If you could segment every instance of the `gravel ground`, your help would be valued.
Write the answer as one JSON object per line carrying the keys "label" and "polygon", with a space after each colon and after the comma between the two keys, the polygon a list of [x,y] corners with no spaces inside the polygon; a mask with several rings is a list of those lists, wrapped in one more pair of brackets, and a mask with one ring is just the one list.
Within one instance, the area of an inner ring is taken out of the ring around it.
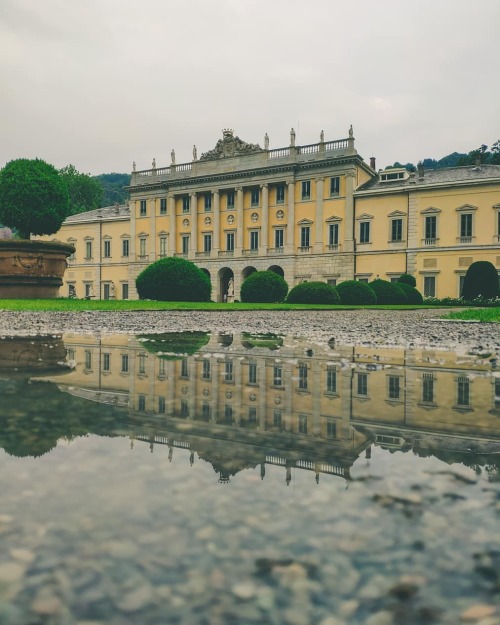
{"label": "gravel ground", "polygon": [[380,346],[384,345],[406,347],[420,346],[441,349],[471,350],[475,352],[500,352],[500,332],[497,324],[443,321],[438,318],[445,311],[432,309],[409,311],[362,310],[346,311],[234,311],[222,312],[200,311],[149,311],[109,312],[97,311],[67,313],[55,312],[43,312],[39,313],[6,311],[0,311],[0,335],[58,334],[66,332],[85,334],[98,332],[136,334],[199,330],[214,332],[236,333],[244,331],[262,333],[268,332],[301,336],[316,340],[328,340],[333,337],[338,344],[352,345],[357,344]]}

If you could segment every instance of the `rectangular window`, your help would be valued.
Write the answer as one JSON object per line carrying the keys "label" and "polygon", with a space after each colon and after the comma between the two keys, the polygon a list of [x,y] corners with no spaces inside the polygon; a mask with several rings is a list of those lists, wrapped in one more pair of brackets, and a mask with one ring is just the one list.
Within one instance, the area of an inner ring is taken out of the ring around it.
{"label": "rectangular window", "polygon": [[335,279],[327,279],[327,284],[333,287],[335,287],[337,283],[337,280]]}
{"label": "rectangular window", "polygon": [[160,214],[162,214],[162,215],[167,213],[167,199],[165,198],[160,198]]}
{"label": "rectangular window", "polygon": [[299,372],[298,388],[301,390],[307,390],[308,386],[308,368],[306,364],[302,363],[300,365],[299,363],[298,374]]}
{"label": "rectangular window", "polygon": [[302,200],[309,200],[311,196],[311,185],[310,181],[302,181],[301,191],[302,190],[301,196]]}
{"label": "rectangular window", "polygon": [[139,239],[139,256],[143,258],[146,257],[147,251],[147,240],[144,236]]}
{"label": "rectangular window", "polygon": [[226,233],[226,250],[229,251],[234,251],[235,241],[235,237],[233,232],[228,232],[230,233]]}
{"label": "rectangular window", "polygon": [[85,292],[85,298],[88,299],[91,297],[92,297],[92,289],[93,291],[92,283],[86,283],[84,284]]}
{"label": "rectangular window", "polygon": [[360,222],[360,243],[369,243],[370,241],[370,222],[368,221],[363,221],[365,222]]}
{"label": "rectangular window", "polygon": [[257,408],[255,407],[249,407],[248,412],[248,423],[254,425],[257,423]]}
{"label": "rectangular window", "polygon": [[129,298],[129,284],[127,283],[122,283],[122,299],[124,300],[128,300]]}
{"label": "rectangular window", "polygon": [[91,260],[92,258],[92,241],[86,241],[85,246],[85,259],[87,260]]}
{"label": "rectangular window", "polygon": [[337,428],[336,421],[333,419],[328,419],[327,422],[327,437],[330,438],[336,438],[337,436]]}
{"label": "rectangular window", "polygon": [[122,354],[121,357],[121,372],[124,373],[128,373],[129,371],[129,358],[128,354]]}
{"label": "rectangular window", "polygon": [[165,235],[161,235],[159,239],[159,255],[164,258],[167,254],[167,238]]}
{"label": "rectangular window", "polygon": [[337,246],[339,242],[339,224],[337,223],[331,223],[333,224],[329,224],[329,245],[332,246]]}
{"label": "rectangular window", "polygon": [[130,243],[129,239],[123,239],[122,242],[122,256],[124,257],[128,257],[130,252]]}
{"label": "rectangular window", "polygon": [[212,207],[212,197],[211,193],[206,193],[204,196],[204,210],[207,212],[211,211]]}
{"label": "rectangular window", "polygon": [[340,177],[332,177],[330,180],[330,196],[338,196],[340,193]]}
{"label": "rectangular window", "polygon": [[301,247],[306,248],[310,247],[310,227],[308,226],[304,226],[302,227],[301,228]]}
{"label": "rectangular window", "polygon": [[67,360],[70,361],[74,361],[75,359],[75,350],[72,348],[68,348],[67,351]]}
{"label": "rectangular window", "polygon": [[144,354],[139,354],[138,359],[138,373],[143,376],[146,372],[146,355]]}
{"label": "rectangular window", "polygon": [[142,394],[138,395],[138,411],[143,412],[145,412],[146,408],[146,396]]}
{"label": "rectangular window", "polygon": [[166,376],[166,361],[162,358],[160,357],[158,361],[158,375],[161,376]]}
{"label": "rectangular window", "polygon": [[465,275],[460,275],[459,278],[459,291],[458,296],[461,297],[465,280]]}
{"label": "rectangular window", "polygon": [[307,434],[307,415],[299,415],[298,422],[298,432],[302,434]]}
{"label": "rectangular window", "polygon": [[233,380],[233,362],[229,360],[225,362],[225,370],[224,374],[225,378],[225,382],[232,382]]}
{"label": "rectangular window", "polygon": [[212,248],[212,235],[210,234],[204,234],[204,252],[207,253],[211,252]]}
{"label": "rectangular window", "polygon": [[165,414],[166,408],[165,397],[163,396],[159,396],[158,399],[158,413],[161,414]]}
{"label": "rectangular window", "polygon": [[426,216],[424,226],[424,236],[426,240],[435,240],[437,232],[437,220],[436,216]]}
{"label": "rectangular window", "polygon": [[276,364],[273,368],[273,385],[276,386],[281,387],[283,383],[283,374],[282,367],[277,365]]}
{"label": "rectangular window", "polygon": [[109,283],[104,283],[103,286],[103,298],[104,300],[108,300],[110,299],[111,291],[111,284]]}
{"label": "rectangular window", "polygon": [[402,241],[402,233],[403,223],[402,219],[393,219],[391,222],[391,241],[394,242]]}
{"label": "rectangular window", "polygon": [[235,195],[234,191],[228,191],[227,194],[227,209],[234,209],[235,207]]}
{"label": "rectangular window", "polygon": [[190,210],[190,197],[188,196],[183,196],[182,201],[182,212],[184,213],[188,213]]}
{"label": "rectangular window", "polygon": [[457,404],[461,406],[470,406],[470,380],[465,377],[459,377],[457,381]]}
{"label": "rectangular window", "polygon": [[256,363],[249,363],[248,374],[248,383],[251,384],[257,384],[257,367]]}
{"label": "rectangular window", "polygon": [[108,353],[103,353],[102,368],[103,372],[109,372],[110,370],[110,354]]}
{"label": "rectangular window", "polygon": [[259,246],[259,232],[257,231],[251,231],[250,234],[250,249],[253,250],[258,250]]}
{"label": "rectangular window", "polygon": [[182,252],[185,256],[186,255],[189,253],[189,235],[182,235],[181,239],[182,245]]}
{"label": "rectangular window", "polygon": [[181,371],[180,376],[183,378],[189,378],[189,368],[188,359],[184,357],[181,361]]}
{"label": "rectangular window", "polygon": [[251,205],[252,207],[259,206],[260,198],[260,189],[256,188],[252,189],[251,190]]}
{"label": "rectangular window", "polygon": [[389,399],[400,399],[400,377],[396,376],[388,376],[388,395]]}
{"label": "rectangular window", "polygon": [[211,378],[211,364],[210,360],[206,359],[204,359],[202,363],[202,379],[206,380],[210,380]]}
{"label": "rectangular window", "polygon": [[435,297],[436,293],[436,280],[435,276],[425,276],[424,279],[424,297]]}
{"label": "rectangular window", "polygon": [[211,412],[210,405],[208,402],[204,401],[202,405],[202,418],[207,421],[210,420],[211,416]]}
{"label": "rectangular window", "polygon": [[183,419],[189,417],[189,405],[187,400],[183,399],[181,399],[180,406],[180,415]]}
{"label": "rectangular window", "polygon": [[335,365],[327,365],[326,374],[326,391],[329,393],[337,393],[337,371]]}
{"label": "rectangular window", "polygon": [[110,258],[111,256],[111,240],[106,239],[103,243],[103,256],[106,258]]}
{"label": "rectangular window", "polygon": [[224,417],[225,423],[230,424],[232,424],[233,420],[233,409],[231,405],[225,404],[224,409]]}
{"label": "rectangular window", "polygon": [[465,213],[460,215],[460,238],[468,238],[472,237],[472,219],[473,217],[471,213]]}
{"label": "rectangular window", "polygon": [[276,229],[275,232],[275,248],[283,248],[284,246],[284,230],[282,229]]}
{"label": "rectangular window", "polygon": [[90,350],[85,350],[85,369],[87,370],[91,370],[92,368],[92,354]]}
{"label": "rectangular window", "polygon": [[280,410],[274,410],[273,417],[273,426],[281,429],[282,425],[282,411]]}
{"label": "rectangular window", "polygon": [[368,395],[367,386],[368,375],[365,373],[358,373],[357,376],[357,395],[363,396],[367,396]]}
{"label": "rectangular window", "polygon": [[276,203],[279,204],[283,204],[285,201],[285,185],[283,184],[278,184],[276,188]]}
{"label": "rectangular window", "polygon": [[140,200],[140,216],[146,216],[147,212],[147,204],[146,200]]}
{"label": "rectangular window", "polygon": [[422,396],[422,401],[428,403],[434,403],[434,379],[433,374],[423,373]]}

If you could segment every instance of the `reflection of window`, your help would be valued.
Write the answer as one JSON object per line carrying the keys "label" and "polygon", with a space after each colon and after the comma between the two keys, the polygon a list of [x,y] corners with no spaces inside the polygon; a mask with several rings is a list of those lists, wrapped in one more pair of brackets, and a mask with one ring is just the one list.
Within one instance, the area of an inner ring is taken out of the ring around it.
{"label": "reflection of window", "polygon": [[400,378],[397,376],[388,376],[388,393],[389,399],[400,399]]}
{"label": "reflection of window", "polygon": [[181,417],[185,418],[189,416],[189,405],[187,400],[183,399],[181,399],[180,408]]}
{"label": "reflection of window", "polygon": [[158,375],[161,376],[165,376],[166,374],[166,362],[164,359],[160,358],[159,357],[158,364]]}
{"label": "reflection of window", "polygon": [[165,408],[166,406],[165,401],[165,397],[163,396],[159,396],[158,399],[158,413],[163,414],[165,413]]}
{"label": "reflection of window", "polygon": [[102,368],[103,372],[109,372],[110,370],[110,354],[108,353],[104,353],[103,356]]}
{"label": "reflection of window", "polygon": [[358,373],[357,376],[357,395],[363,396],[367,396],[368,394],[367,387],[367,383],[368,375],[365,373]]}
{"label": "reflection of window", "polygon": [[208,402],[204,401],[202,405],[202,418],[206,420],[209,420],[211,416],[211,410],[210,405]]}
{"label": "reflection of window", "polygon": [[249,363],[248,374],[248,383],[251,384],[257,384],[257,367],[256,363]]}
{"label": "reflection of window", "polygon": [[282,426],[282,411],[280,410],[274,410],[273,417],[273,426],[279,428],[283,427]]}
{"label": "reflection of window", "polygon": [[189,378],[189,372],[188,359],[184,357],[181,361],[181,377],[185,378]]}
{"label": "reflection of window", "polygon": [[337,373],[335,365],[327,365],[326,376],[326,391],[330,393],[337,393]]}
{"label": "reflection of window", "polygon": [[138,411],[140,411],[144,412],[146,409],[146,399],[145,395],[141,394],[139,395],[138,396]]}
{"label": "reflection of window", "polygon": [[90,350],[85,350],[85,369],[90,370],[92,367],[92,355]]}
{"label": "reflection of window", "polygon": [[466,377],[460,376],[457,381],[457,404],[461,406],[470,406],[470,380]]}
{"label": "reflection of window", "polygon": [[138,359],[138,373],[141,374],[145,374],[146,372],[146,355],[144,354],[139,354]]}
{"label": "reflection of window", "polygon": [[233,380],[233,362],[229,360],[225,362],[225,381],[228,382],[232,382]]}
{"label": "reflection of window", "polygon": [[336,420],[332,419],[328,419],[327,422],[327,437],[332,438],[336,438],[337,434]]}
{"label": "reflection of window", "polygon": [[299,380],[298,385],[299,389],[304,390],[306,390],[308,386],[308,379],[307,381],[308,373],[308,369],[306,364],[301,363],[300,365],[299,363]]}
{"label": "reflection of window", "polygon": [[275,365],[273,369],[273,385],[276,386],[282,386],[282,367],[277,365]]}
{"label": "reflection of window", "polygon": [[226,422],[232,423],[233,419],[233,409],[231,405],[227,404],[225,404],[224,409],[224,417]]}
{"label": "reflection of window", "polygon": [[210,360],[206,359],[204,359],[202,365],[202,379],[209,380],[211,377],[211,364]]}
{"label": "reflection of window", "polygon": [[307,415],[299,415],[298,426],[298,432],[303,434],[307,434]]}
{"label": "reflection of window", "polygon": [[257,408],[255,407],[249,407],[248,416],[248,422],[251,424],[256,424],[257,422]]}
{"label": "reflection of window", "polygon": [[432,373],[423,373],[422,396],[422,402],[433,403],[434,401],[434,377]]}

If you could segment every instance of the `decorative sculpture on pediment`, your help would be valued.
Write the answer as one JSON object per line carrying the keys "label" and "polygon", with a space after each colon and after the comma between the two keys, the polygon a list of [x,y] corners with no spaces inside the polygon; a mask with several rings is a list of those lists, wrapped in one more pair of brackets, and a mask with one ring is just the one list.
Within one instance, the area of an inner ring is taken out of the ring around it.
{"label": "decorative sculpture on pediment", "polygon": [[267,150],[269,149],[269,137],[266,131],[264,139],[264,149]]}
{"label": "decorative sculpture on pediment", "polygon": [[175,165],[176,161],[175,151],[173,148],[171,151],[171,164],[174,165]]}
{"label": "decorative sculpture on pediment", "polygon": [[259,153],[265,151],[257,144],[252,144],[242,141],[238,136],[234,136],[234,131],[229,129],[223,129],[223,139],[219,140],[216,145],[215,148],[206,152],[201,155],[200,160],[210,160],[256,153]]}

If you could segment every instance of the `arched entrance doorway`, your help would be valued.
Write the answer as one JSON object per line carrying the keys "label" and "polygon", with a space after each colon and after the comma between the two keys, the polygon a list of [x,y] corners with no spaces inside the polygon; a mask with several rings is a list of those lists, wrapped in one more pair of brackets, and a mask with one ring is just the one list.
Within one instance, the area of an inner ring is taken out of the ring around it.
{"label": "arched entrance doorway", "polygon": [[283,269],[279,266],[275,265],[268,267],[268,271],[271,271],[275,273],[281,277],[284,278],[284,273]]}
{"label": "arched entrance doorway", "polygon": [[229,268],[225,267],[219,271],[219,291],[217,301],[222,302],[234,302],[234,275],[233,271]]}

